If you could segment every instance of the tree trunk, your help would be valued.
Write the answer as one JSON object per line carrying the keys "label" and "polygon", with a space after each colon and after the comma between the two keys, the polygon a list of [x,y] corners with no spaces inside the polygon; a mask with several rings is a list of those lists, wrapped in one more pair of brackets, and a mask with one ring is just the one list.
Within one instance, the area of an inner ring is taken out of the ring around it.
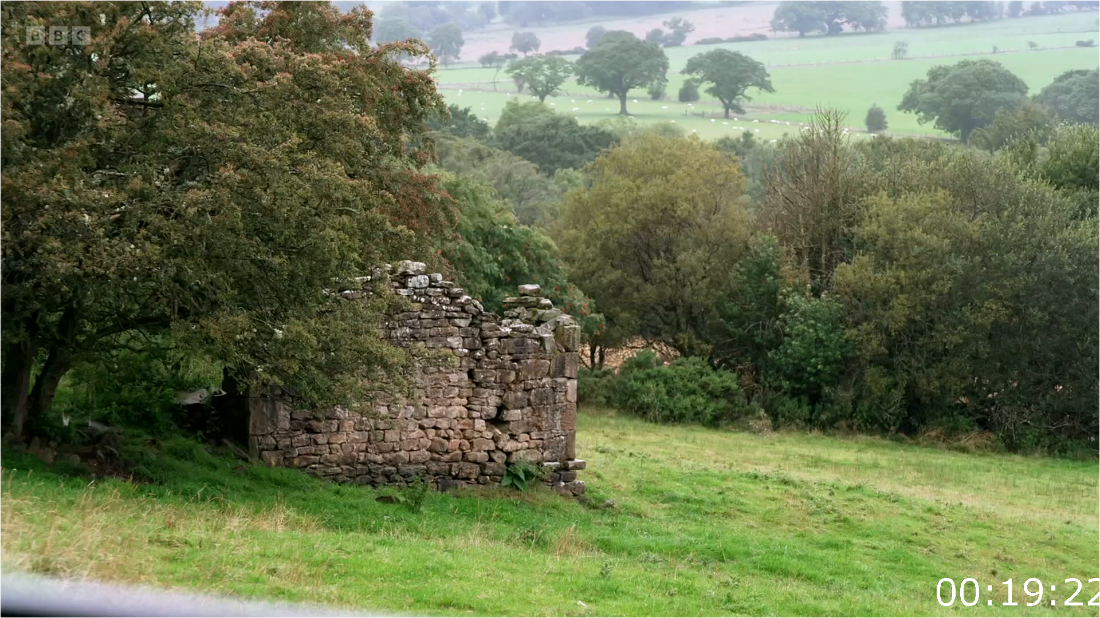
{"label": "tree trunk", "polygon": [[728,107],[724,107],[724,118],[729,119],[730,117],[730,108]]}
{"label": "tree trunk", "polygon": [[[71,357],[68,352],[54,349],[50,353],[34,382],[33,388],[30,392],[27,407],[26,420],[43,416],[49,411],[58,386],[63,377],[71,367]],[[18,435],[22,435],[22,425]]]}
{"label": "tree trunk", "polygon": [[35,357],[35,346],[30,341],[24,341],[12,346],[3,360],[2,376],[0,374],[0,386],[3,398],[3,414],[12,422],[12,431],[21,438],[28,413],[28,407],[30,383]]}
{"label": "tree trunk", "polygon": [[596,347],[594,344],[590,344],[589,349],[589,358],[590,362],[589,367],[593,370],[597,368],[596,363]]}
{"label": "tree trunk", "polygon": [[627,97],[625,93],[619,96],[620,102],[620,110],[619,115],[628,115],[627,107],[626,103],[627,101]]}
{"label": "tree trunk", "polygon": [[598,361],[599,365],[599,369],[603,370],[605,363],[605,347],[600,346],[599,351],[599,356]]}

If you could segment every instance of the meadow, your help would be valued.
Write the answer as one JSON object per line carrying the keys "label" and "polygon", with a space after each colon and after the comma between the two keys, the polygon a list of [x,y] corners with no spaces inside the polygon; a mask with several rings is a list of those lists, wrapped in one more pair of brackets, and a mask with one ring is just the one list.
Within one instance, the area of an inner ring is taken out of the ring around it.
{"label": "meadow", "polygon": [[[419,614],[618,615],[782,614],[787,615],[1096,615],[1093,607],[1004,606],[1004,581],[1037,578],[1046,584],[1096,576],[1097,462],[1043,459],[988,453],[962,453],[871,438],[779,433],[760,435],[688,426],[659,426],[601,409],[585,409],[579,417],[577,455],[587,458],[588,506],[554,496],[548,490],[429,493],[418,507],[412,493],[399,503],[380,503],[375,498],[395,490],[325,484],[293,471],[253,466],[214,456],[196,444],[177,438],[131,452],[149,482],[91,479],[71,465],[48,466],[6,447],[3,452],[0,560],[4,569],[113,581],[181,587],[225,594]],[[935,601],[938,580],[974,577],[983,585],[981,604],[943,608]],[[1096,591],[1090,582],[1077,600],[1087,601]]]}
{"label": "meadow", "polygon": [[[739,134],[743,129],[759,130],[759,138],[776,139],[797,129],[798,122],[806,122],[817,107],[832,107],[847,112],[852,130],[862,130],[864,114],[873,102],[886,109],[890,134],[944,137],[930,125],[918,125],[915,115],[899,112],[896,108],[911,81],[923,78],[932,66],[979,58],[994,59],[1022,78],[1035,94],[1065,70],[1095,68],[1098,64],[1097,48],[1074,47],[1076,40],[1092,39],[1100,43],[1100,29],[1095,12],[1021,18],[937,28],[895,30],[882,33],[848,34],[832,37],[785,38],[745,43],[666,48],[670,66],[666,99],[653,102],[642,88],[631,93],[630,111],[638,123],[673,122],[708,139]],[[723,124],[722,109],[704,93],[702,101],[691,106],[675,100],[684,78],[679,73],[691,56],[718,48],[740,51],[768,65],[775,92],[754,94],[748,118],[760,120],[754,127],[734,120]],[[435,75],[448,103],[472,108],[475,113],[494,124],[507,100],[518,96],[508,74],[472,63],[440,68]],[[587,124],[617,115],[618,102],[572,81],[563,86],[561,96],[547,98],[547,103]],[[908,42],[908,60],[890,60],[895,40]],[[1033,41],[1039,48],[1031,51],[1028,43]]]}

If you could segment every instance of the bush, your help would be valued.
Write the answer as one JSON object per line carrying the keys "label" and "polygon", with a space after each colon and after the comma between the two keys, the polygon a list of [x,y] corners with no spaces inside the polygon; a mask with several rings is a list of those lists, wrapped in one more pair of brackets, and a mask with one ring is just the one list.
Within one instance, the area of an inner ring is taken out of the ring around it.
{"label": "bush", "polygon": [[665,97],[667,82],[663,80],[655,82],[648,87],[647,92],[652,100],[657,101],[661,100]]}
{"label": "bush", "polygon": [[768,39],[767,35],[760,33],[755,33],[748,35],[741,35],[728,38],[724,41],[729,43],[748,42]]}
{"label": "bush", "polygon": [[865,120],[865,124],[868,130],[873,133],[877,133],[886,130],[888,125],[884,110],[875,103],[868,110]]}
{"label": "bush", "polygon": [[694,81],[689,80],[682,85],[678,92],[678,100],[681,102],[695,102],[700,100],[700,97],[697,85]]}
{"label": "bush", "polygon": [[578,389],[577,396],[578,404],[603,406],[611,404],[613,397],[613,389],[615,385],[615,372],[607,369],[590,369],[581,367],[578,374]]}
{"label": "bush", "polygon": [[710,45],[719,44],[725,42],[725,40],[719,37],[707,37],[696,41],[695,45]]}
{"label": "bush", "polygon": [[653,366],[656,355],[643,353],[624,363],[615,388],[612,403],[619,409],[655,422],[698,423],[712,426],[732,422],[744,417],[748,410],[737,376],[732,373],[716,369],[700,358],[681,358],[667,366]]}
{"label": "bush", "polygon": [[1078,47],[1095,47],[1095,40],[1079,40],[1074,43]]}
{"label": "bush", "polygon": [[581,55],[586,53],[587,49],[583,46],[579,46],[574,48],[566,50],[553,50],[545,52],[544,55],[555,56],[577,55]]}

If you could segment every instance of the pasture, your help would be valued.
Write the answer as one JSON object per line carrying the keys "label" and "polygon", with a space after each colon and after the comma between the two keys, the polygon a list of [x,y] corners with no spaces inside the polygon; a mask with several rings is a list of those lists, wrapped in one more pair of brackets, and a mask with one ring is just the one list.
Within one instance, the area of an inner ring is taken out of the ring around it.
{"label": "pasture", "polygon": [[[1007,19],[988,23],[924,29],[903,29],[873,34],[849,34],[833,37],[786,38],[746,43],[666,48],[670,63],[668,91],[663,101],[652,101],[642,88],[632,92],[628,108],[639,123],[673,122],[708,139],[739,134],[742,129],[758,130],[761,139],[775,139],[793,131],[819,107],[833,107],[849,113],[849,127],[862,130],[865,111],[875,102],[886,110],[890,134],[943,136],[929,125],[919,126],[914,115],[899,112],[896,108],[912,80],[923,78],[932,66],[979,58],[995,59],[1024,80],[1035,94],[1065,70],[1095,68],[1098,64],[1097,48],[1075,48],[1076,40],[1091,39],[1099,41],[1097,13],[1070,14]],[[748,122],[723,121],[720,106],[707,95],[692,106],[676,101],[676,94],[684,79],[679,73],[691,56],[717,48],[726,48],[744,53],[768,65],[775,93],[752,93]],[[471,107],[475,113],[494,124],[507,100],[513,97],[530,100],[529,96],[518,95],[507,73],[471,63],[438,69],[436,77],[448,103]],[[559,112],[570,113],[586,124],[617,115],[618,102],[569,80],[560,95],[546,99]],[[908,60],[890,60],[895,40],[908,42]],[[1039,46],[1030,51],[1029,41]]]}
{"label": "pasture", "polygon": [[[89,479],[71,466],[51,466],[4,448],[0,547],[3,569],[143,584],[180,586],[206,592],[417,614],[536,615],[1095,615],[1095,608],[1060,606],[1024,604],[1023,581],[1034,576],[1046,584],[1096,576],[1097,462],[1042,459],[987,453],[960,453],[863,437],[842,438],[802,433],[751,434],[686,426],[655,425],[600,409],[586,409],[579,417],[577,450],[588,462],[589,506],[558,498],[541,487],[526,493],[501,490],[426,495],[421,507],[375,501],[388,490],[326,484],[295,471],[251,466],[216,457],[182,438],[162,442],[140,469],[157,483]],[[958,581],[971,576],[983,584],[981,604],[946,608],[936,603],[936,582],[945,577]],[[1017,607],[1006,607],[1003,580],[1015,579]],[[1090,582],[1077,599],[1087,601],[1097,590]]]}

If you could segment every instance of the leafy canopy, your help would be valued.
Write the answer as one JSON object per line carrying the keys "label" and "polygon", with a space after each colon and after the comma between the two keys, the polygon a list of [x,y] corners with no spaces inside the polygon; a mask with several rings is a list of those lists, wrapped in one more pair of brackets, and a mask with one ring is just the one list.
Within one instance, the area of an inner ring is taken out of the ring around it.
{"label": "leafy canopy", "polygon": [[1015,109],[1025,102],[1028,89],[1024,82],[997,62],[983,59],[979,60],[964,60],[954,65],[938,65],[928,71],[927,78],[913,81],[898,107],[899,110],[917,114],[918,122],[922,124],[932,122],[936,128],[956,135],[966,140],[974,130],[992,124],[996,112],[1003,109]]}
{"label": "leafy canopy", "polygon": [[538,97],[540,102],[557,90],[567,79],[573,75],[573,64],[558,56],[536,56],[512,61],[506,70],[508,74],[523,80],[529,92]]}
{"label": "leafy canopy", "polygon": [[620,101],[620,114],[628,115],[626,102],[629,91],[636,88],[645,87],[665,77],[669,68],[668,58],[659,45],[643,41],[628,32],[613,31],[605,34],[598,45],[581,56],[576,63],[578,83],[615,95]]}
{"label": "leafy canopy", "polygon": [[731,110],[740,114],[746,113],[740,102],[752,100],[745,92],[750,88],[766,92],[774,92],[769,75],[763,64],[741,53],[724,49],[717,49],[694,56],[690,59],[682,73],[693,76],[700,81],[711,84],[705,92],[719,99],[723,106],[725,117],[729,118]]}

